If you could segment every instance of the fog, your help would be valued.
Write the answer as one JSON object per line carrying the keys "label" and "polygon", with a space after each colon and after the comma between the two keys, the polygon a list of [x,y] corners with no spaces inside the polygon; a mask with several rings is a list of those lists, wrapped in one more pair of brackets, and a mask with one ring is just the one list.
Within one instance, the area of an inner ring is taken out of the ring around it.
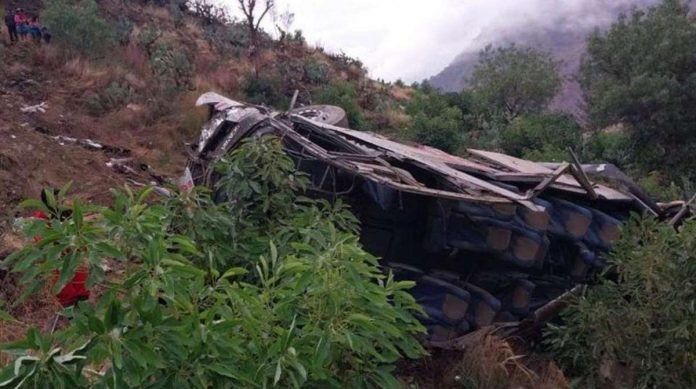
{"label": "fog", "polygon": [[[549,34],[567,29],[584,33],[595,28],[609,25],[619,13],[634,7],[656,3],[656,0],[435,0],[426,2],[419,0],[278,0],[280,12],[288,9],[295,14],[294,29],[301,29],[309,43],[320,45],[329,51],[343,51],[348,55],[359,57],[367,66],[372,77],[389,80],[419,81],[437,73],[449,64],[462,52],[478,51],[487,44],[494,43],[501,36],[508,38],[519,32],[548,30]],[[219,0],[240,16],[236,0]],[[265,24],[267,30],[273,30],[270,17]]]}

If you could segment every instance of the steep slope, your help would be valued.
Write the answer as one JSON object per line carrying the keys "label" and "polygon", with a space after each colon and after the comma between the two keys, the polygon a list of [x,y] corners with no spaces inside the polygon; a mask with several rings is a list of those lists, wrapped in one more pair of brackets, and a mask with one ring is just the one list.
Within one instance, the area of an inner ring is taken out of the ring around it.
{"label": "steep slope", "polygon": [[[16,205],[24,198],[37,197],[44,186],[60,187],[72,181],[72,194],[88,202],[104,203],[110,200],[109,189],[127,184],[167,183],[180,175],[187,157],[187,143],[195,140],[207,114],[207,110],[194,107],[195,100],[202,93],[213,90],[240,100],[269,104],[269,93],[280,96],[282,110],[295,88],[301,91],[298,104],[310,104],[324,90],[337,83],[348,85],[366,118],[377,126],[387,126],[399,116],[388,114],[398,98],[385,85],[368,79],[360,61],[341,55],[331,55],[308,45],[300,35],[281,42],[265,37],[254,57],[248,55],[245,31],[237,25],[212,22],[192,12],[180,12],[168,6],[163,7],[140,1],[103,0],[98,2],[100,15],[122,35],[110,45],[106,55],[81,54],[57,36],[51,45],[38,45],[28,42],[10,45],[4,33],[0,38],[0,125],[0,211],[0,254],[7,248],[2,238],[16,215],[22,212]],[[33,13],[40,13],[44,4],[40,0],[7,2],[10,7],[21,6]],[[44,103],[42,111],[22,109]],[[91,147],[87,139],[105,147]],[[323,93],[340,101],[341,96]]]}

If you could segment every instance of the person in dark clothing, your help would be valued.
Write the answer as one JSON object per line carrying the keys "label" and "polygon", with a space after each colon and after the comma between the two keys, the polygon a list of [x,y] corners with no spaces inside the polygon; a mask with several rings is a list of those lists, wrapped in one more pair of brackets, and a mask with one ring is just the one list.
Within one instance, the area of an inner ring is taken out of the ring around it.
{"label": "person in dark clothing", "polygon": [[50,44],[52,36],[48,29],[45,27],[44,26],[41,30],[41,35],[44,42],[44,43],[49,44]]}
{"label": "person in dark clothing", "polygon": [[9,9],[6,13],[4,20],[10,39],[11,42],[17,42],[18,40],[17,27],[15,22],[14,15]]}

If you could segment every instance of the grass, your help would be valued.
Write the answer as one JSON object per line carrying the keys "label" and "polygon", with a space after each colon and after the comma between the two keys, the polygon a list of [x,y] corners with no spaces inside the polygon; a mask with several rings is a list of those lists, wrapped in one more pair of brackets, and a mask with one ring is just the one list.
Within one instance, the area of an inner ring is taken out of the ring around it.
{"label": "grass", "polygon": [[421,388],[476,389],[480,388],[493,389],[528,388],[541,389],[569,388],[570,385],[563,373],[554,363],[539,355],[522,352],[524,345],[516,346],[513,342],[494,335],[484,329],[467,335],[468,341],[465,349],[453,351],[433,349],[430,356],[413,364],[401,366],[401,378],[404,386]]}

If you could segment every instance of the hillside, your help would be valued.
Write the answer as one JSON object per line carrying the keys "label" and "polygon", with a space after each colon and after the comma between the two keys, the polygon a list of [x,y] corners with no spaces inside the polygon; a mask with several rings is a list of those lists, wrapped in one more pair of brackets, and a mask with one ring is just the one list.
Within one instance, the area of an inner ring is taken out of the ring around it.
{"label": "hillside", "polygon": [[[165,184],[180,175],[187,157],[187,143],[196,139],[207,112],[194,107],[195,99],[202,93],[213,90],[240,100],[286,108],[294,89],[300,90],[298,105],[315,102],[338,103],[348,94],[360,104],[350,113],[363,125],[377,129],[390,127],[399,117],[389,113],[398,104],[387,87],[367,78],[361,63],[349,57],[325,54],[323,50],[308,46],[300,35],[281,42],[264,35],[262,44],[254,56],[247,55],[248,39],[242,26],[208,18],[195,12],[117,0],[99,1],[98,16],[106,20],[111,30],[104,48],[85,52],[55,33],[53,44],[38,46],[28,42],[10,45],[3,30],[0,53],[5,65],[0,68],[0,136],[4,145],[0,152],[0,207],[3,211],[0,236],[18,210],[16,206],[22,199],[37,196],[44,186],[60,187],[72,181],[72,192],[88,202],[105,203],[110,199],[109,188],[129,183],[135,185],[155,182]],[[13,1],[12,6],[22,6],[33,14],[43,12],[41,1]],[[23,108],[43,104],[44,111],[22,112]],[[84,144],[88,139],[105,147],[97,148]]]}
{"label": "hillside", "polygon": [[619,15],[628,11],[634,7],[645,7],[656,3],[656,0],[628,0],[614,1],[594,0],[575,5],[560,6],[542,15],[522,15],[520,19],[504,25],[498,23],[482,30],[474,41],[469,44],[469,48],[456,56],[446,68],[428,80],[434,86],[445,91],[459,91],[466,85],[466,81],[478,60],[478,52],[487,45],[502,46],[513,43],[520,46],[537,48],[549,52],[562,63],[561,72],[566,79],[562,90],[552,103],[551,108],[578,115],[583,111],[583,99],[580,87],[575,79],[585,47],[585,39],[594,29],[603,29],[610,25]]}

